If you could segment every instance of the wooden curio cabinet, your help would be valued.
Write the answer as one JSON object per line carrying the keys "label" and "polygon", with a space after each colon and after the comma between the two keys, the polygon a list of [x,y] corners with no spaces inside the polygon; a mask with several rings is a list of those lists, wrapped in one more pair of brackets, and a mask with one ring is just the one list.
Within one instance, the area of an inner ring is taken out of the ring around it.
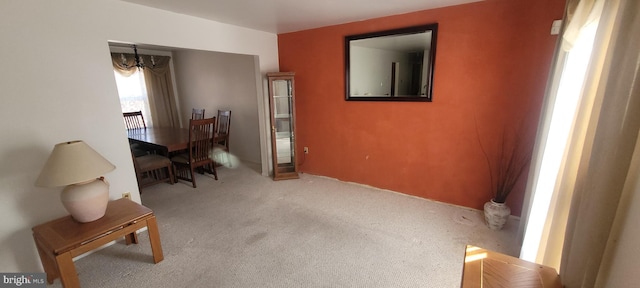
{"label": "wooden curio cabinet", "polygon": [[271,124],[271,139],[273,166],[273,179],[277,180],[298,178],[298,170],[296,158],[295,127],[295,100],[294,77],[295,73],[291,72],[276,72],[272,73],[267,73],[268,81]]}

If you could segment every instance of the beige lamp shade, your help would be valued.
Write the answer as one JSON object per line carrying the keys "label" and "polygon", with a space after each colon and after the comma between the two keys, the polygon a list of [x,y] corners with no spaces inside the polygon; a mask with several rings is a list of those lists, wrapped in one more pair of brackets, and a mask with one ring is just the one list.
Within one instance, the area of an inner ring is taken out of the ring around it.
{"label": "beige lamp shade", "polygon": [[80,183],[95,179],[110,171],[114,170],[115,166],[84,142],[79,140],[56,144],[44,167],[35,183],[37,186],[46,187],[57,187]]}
{"label": "beige lamp shade", "polygon": [[40,174],[35,184],[39,186],[50,187],[66,186],[61,193],[60,198],[63,205],[75,220],[85,223],[99,219],[105,214],[109,198],[109,186],[102,175],[115,169],[115,166],[103,157],[83,141],[71,141],[57,144],[51,154]]}

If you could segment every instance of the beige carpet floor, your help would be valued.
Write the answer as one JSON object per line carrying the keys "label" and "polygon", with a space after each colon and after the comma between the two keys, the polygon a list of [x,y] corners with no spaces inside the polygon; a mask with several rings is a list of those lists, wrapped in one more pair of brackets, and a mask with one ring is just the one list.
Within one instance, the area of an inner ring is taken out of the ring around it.
{"label": "beige carpet floor", "polygon": [[[462,273],[465,245],[470,244],[512,255],[518,254],[515,238],[519,220],[513,218],[502,231],[492,231],[484,225],[482,212],[328,178],[304,174],[297,180],[275,181],[260,175],[252,165],[240,165],[234,169],[223,167],[219,169],[219,180],[215,181],[210,175],[197,175],[198,189],[193,189],[186,181],[171,185],[162,183],[144,190],[142,196],[143,205],[152,208],[157,216],[165,260],[153,265],[147,232],[139,234],[140,244],[127,246],[121,241],[77,260],[76,265],[82,287],[439,287],[459,287]],[[61,287],[57,279],[51,287]]]}

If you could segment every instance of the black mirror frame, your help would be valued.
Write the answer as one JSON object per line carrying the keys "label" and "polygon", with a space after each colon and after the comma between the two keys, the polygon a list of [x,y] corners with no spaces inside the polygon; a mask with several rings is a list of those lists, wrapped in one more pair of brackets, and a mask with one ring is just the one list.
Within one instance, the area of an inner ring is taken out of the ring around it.
{"label": "black mirror frame", "polygon": [[[345,36],[345,101],[396,101],[419,102],[432,102],[433,94],[433,75],[434,73],[437,38],[438,23],[408,27],[397,29]],[[350,41],[385,36],[422,33],[428,31],[432,31],[431,48],[428,56],[430,59],[429,72],[427,92],[426,97],[415,97],[401,96],[397,97],[381,96],[350,97]]]}

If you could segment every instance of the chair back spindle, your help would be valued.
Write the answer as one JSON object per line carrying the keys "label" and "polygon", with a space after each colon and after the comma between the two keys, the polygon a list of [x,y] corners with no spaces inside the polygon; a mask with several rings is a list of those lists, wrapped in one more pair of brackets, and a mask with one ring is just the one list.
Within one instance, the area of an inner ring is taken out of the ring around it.
{"label": "chair back spindle", "polygon": [[146,123],[145,123],[143,115],[141,111],[137,111],[133,112],[124,112],[123,115],[124,120],[127,130],[134,129],[142,129],[146,128]]}
{"label": "chair back spindle", "polygon": [[192,110],[192,114],[191,119],[197,120],[200,119],[204,119],[205,117],[205,109],[201,109],[193,108]]}

